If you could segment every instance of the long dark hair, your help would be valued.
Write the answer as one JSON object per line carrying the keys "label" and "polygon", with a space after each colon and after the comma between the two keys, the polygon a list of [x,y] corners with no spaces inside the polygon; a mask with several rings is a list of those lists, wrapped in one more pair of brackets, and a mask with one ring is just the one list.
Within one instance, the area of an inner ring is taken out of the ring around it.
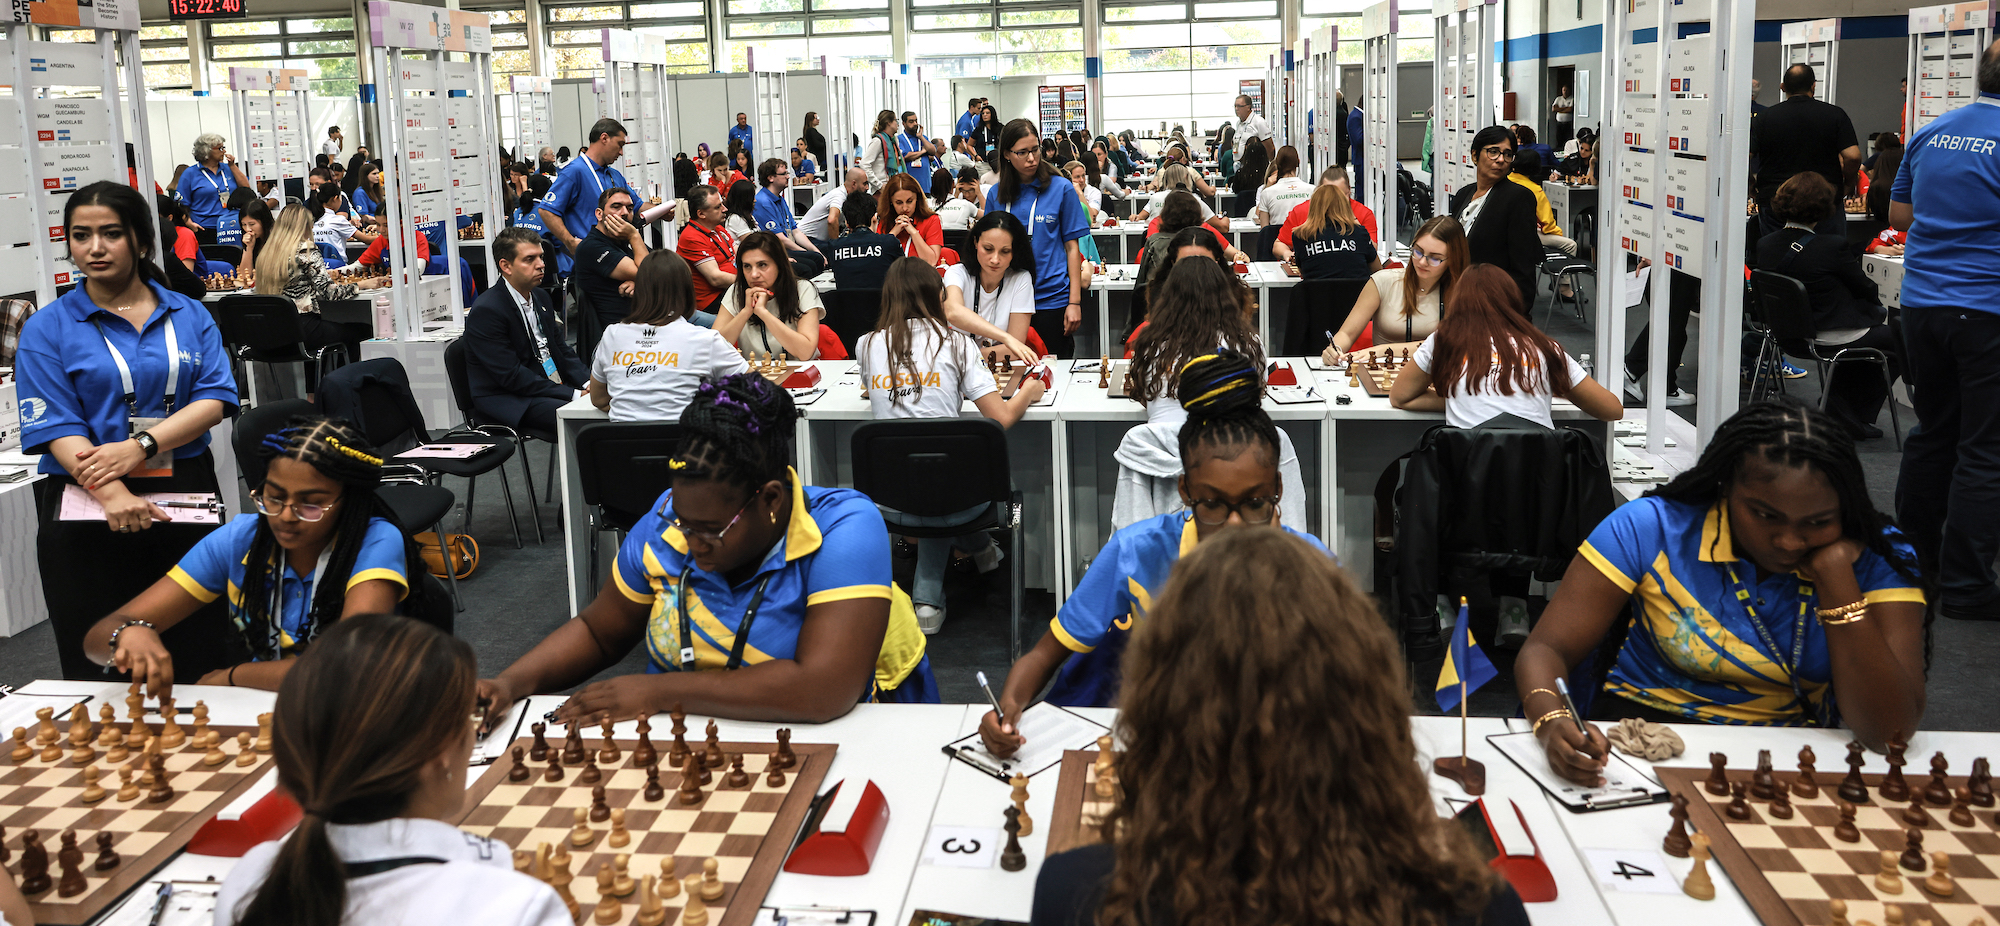
{"label": "long dark hair", "polygon": [[262,199],[254,199],[239,210],[239,230],[244,220],[257,220],[263,230],[249,250],[253,268],[263,248],[271,239],[276,230],[276,219],[269,207]]}
{"label": "long dark hair", "polygon": [[[888,368],[882,372],[889,375],[891,384],[895,382],[897,369],[907,371],[914,397],[920,397],[924,386],[913,355],[913,323],[930,327],[935,337],[938,355],[950,349],[956,333],[944,318],[941,281],[935,268],[919,258],[906,256],[894,261],[885,274],[875,333],[884,339]],[[892,387],[889,391],[893,405],[901,401]]]}
{"label": "long dark hair", "polygon": [[1900,170],[1900,165],[1906,150],[1902,144],[1895,144],[1884,148],[1878,153],[1866,200],[1867,209],[1871,218],[1884,222],[1889,221],[1889,197]]}
{"label": "long dark hair", "polygon": [[[978,243],[983,235],[990,231],[1001,230],[1010,236],[1012,249],[1008,270],[1024,271],[1032,277],[1034,270],[1034,258],[1028,231],[1018,218],[1005,210],[996,209],[987,212],[971,226],[966,239],[967,259],[973,266],[970,274],[976,286],[984,271],[977,259]],[[1004,284],[1005,273],[1001,278]]]}
{"label": "long dark hair", "polygon": [[1262,138],[1252,136],[1245,146],[1243,155],[1236,165],[1236,171],[1230,186],[1241,196],[1247,193],[1254,195],[1255,191],[1263,185],[1267,168],[1269,164],[1269,156]]}
{"label": "long dark hair", "polygon": [[239,926],[337,926],[342,922],[348,898],[349,872],[329,840],[328,824],[354,825],[380,822],[403,815],[423,782],[424,770],[471,735],[477,667],[470,645],[425,624],[396,616],[373,614],[344,619],[287,673],[278,690],[272,726],[279,785],[304,809],[303,820],[282,843],[260,887],[232,915]]}
{"label": "long dark hair", "polygon": [[1451,293],[1449,310],[1441,315],[1434,338],[1433,380],[1437,393],[1446,397],[1497,390],[1499,394],[1533,393],[1545,385],[1554,397],[1566,396],[1572,387],[1565,353],[1555,341],[1532,324],[1521,307],[1520,291],[1506,272],[1492,264],[1475,264],[1462,276]]}
{"label": "long dark hair", "polygon": [[[1007,157],[1007,152],[1011,151],[1021,139],[1032,138],[1039,140],[1040,136],[1034,123],[1027,119],[1017,119],[1006,123],[1000,134],[998,146],[1000,160],[995,164],[998,175],[995,191],[995,201],[1004,208],[1018,200],[1023,184],[1020,172]],[[1057,170],[1046,155],[1038,161],[1035,175],[1029,180],[1033,183],[1051,183],[1057,176]]]}
{"label": "long dark hair", "polygon": [[154,212],[142,195],[129,186],[111,181],[97,181],[85,186],[69,196],[64,204],[63,225],[66,240],[75,210],[82,206],[101,206],[111,209],[118,217],[131,244],[135,271],[141,280],[171,289],[162,271],[152,263],[158,247]]}
{"label": "long dark hair", "polygon": [[1131,368],[1136,395],[1142,401],[1175,394],[1176,373],[1189,359],[1214,353],[1219,344],[1252,360],[1261,369],[1263,354],[1256,334],[1243,316],[1238,289],[1244,285],[1214,260],[1193,259],[1175,263],[1158,292],[1158,298],[1149,300],[1147,325],[1134,341]]}
{"label": "long dark hair", "polygon": [[[267,462],[283,457],[305,463],[342,486],[342,493],[332,515],[336,518],[326,576],[350,576],[372,520],[379,517],[403,532],[393,510],[375,493],[382,477],[383,459],[355,424],[344,419],[296,415],[280,431],[267,435],[257,452]],[[231,608],[231,617],[254,658],[265,661],[283,656],[278,646],[282,615],[268,612],[273,584],[284,567],[284,556],[265,516],[259,517],[246,555],[240,602]],[[302,624],[294,636],[295,647],[306,648],[325,626],[339,622],[345,606],[347,589],[343,581],[317,581]],[[415,544],[404,536],[404,572],[408,593],[401,606],[406,613],[421,613],[427,583],[421,580],[427,569]]]}
{"label": "long dark hair", "polygon": [[[741,268],[744,253],[758,251],[765,253],[776,266],[778,278],[771,287],[778,317],[787,324],[795,323],[802,315],[797,283],[784,242],[772,232],[759,230],[743,237],[737,246],[737,265]],[[735,287],[735,309],[740,312],[746,304],[748,285],[740,279]],[[762,326],[761,321],[753,316],[748,323]]]}
{"label": "long dark hair", "polygon": [[[1157,266],[1149,269],[1145,295],[1149,304],[1157,301],[1179,259],[1179,252],[1186,246],[1200,246],[1206,249],[1219,265],[1227,259],[1219,237],[1207,226],[1197,223],[1180,229],[1171,235]],[[1248,287],[1239,281],[1235,295],[1238,308],[1246,308],[1252,297]]]}
{"label": "long dark hair", "polygon": [[791,457],[791,440],[798,412],[789,393],[756,372],[704,378],[678,421],[683,432],[678,449],[670,464],[675,482],[685,479],[716,481],[753,491],[771,481],[785,478]]}
{"label": "long dark hair", "polygon": [[753,230],[759,226],[754,214],[756,191],[756,185],[747,180],[740,180],[730,185],[725,201],[725,208],[728,214],[739,217]]}
{"label": "long dark hair", "polygon": [[643,325],[665,325],[677,320],[688,318],[695,309],[691,270],[684,259],[674,251],[662,249],[651,252],[637,270],[629,312],[621,323]]}

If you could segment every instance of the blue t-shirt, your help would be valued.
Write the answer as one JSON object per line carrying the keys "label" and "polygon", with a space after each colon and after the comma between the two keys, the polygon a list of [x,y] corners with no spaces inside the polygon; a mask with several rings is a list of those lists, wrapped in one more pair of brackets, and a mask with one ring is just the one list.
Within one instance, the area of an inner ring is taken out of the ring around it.
{"label": "blue t-shirt", "polygon": [[[539,207],[560,218],[569,232],[579,240],[588,235],[596,223],[595,213],[599,197],[608,189],[624,187],[633,198],[635,205],[642,202],[638,193],[615,168],[598,165],[589,155],[579,155],[562,168],[546,193],[539,202]],[[568,273],[573,262],[567,251],[558,249],[558,270]]]}
{"label": "blue t-shirt", "polygon": [[[269,600],[245,605],[242,592],[250,549],[261,514],[245,513],[201,539],[167,575],[193,597],[207,605],[227,591],[231,618],[245,636],[265,635],[264,648],[254,642],[251,649],[270,648],[281,654],[293,654],[302,642],[326,628],[314,628],[310,636],[304,633],[311,597],[317,593],[317,576],[300,577],[289,564],[285,565],[277,592],[280,605],[279,626],[270,626]],[[343,587],[347,591],[369,580],[386,580],[399,587],[398,600],[407,597],[409,584],[403,532],[383,518],[372,518]]]}
{"label": "blue t-shirt", "polygon": [[[927,153],[915,162],[904,161],[905,170],[915,175],[921,186],[928,188],[931,174],[939,165],[936,158]],[[906,132],[898,132],[895,136],[899,153],[905,154],[929,151],[929,140],[921,134],[912,136]]]}
{"label": "blue t-shirt", "polygon": [[[1119,690],[1119,662],[1133,626],[1150,608],[1154,596],[1163,590],[1174,564],[1196,545],[1196,525],[1187,511],[1168,512],[1127,526],[1113,533],[1050,625],[1057,640],[1074,653],[1060,668],[1046,700],[1064,706],[1111,706]],[[1325,552],[1324,546],[1316,537],[1285,527],[1286,532]]]}
{"label": "blue t-shirt", "polygon": [[955,125],[955,134],[964,138],[970,138],[979,121],[979,115],[969,111],[961,113]]}
{"label": "blue t-shirt", "polygon": [[773,194],[767,187],[757,192],[753,209],[753,215],[759,229],[785,235],[797,226],[796,219],[785,196],[781,194]]}
{"label": "blue t-shirt", "polygon": [[377,216],[382,213],[381,204],[375,202],[365,188],[357,186],[350,196],[350,201],[354,210],[358,215]]}
{"label": "blue t-shirt", "polygon": [[[1742,725],[1798,725],[1830,718],[1831,666],[1823,628],[1811,611],[1819,606],[1811,584],[1793,572],[1759,579],[1757,567],[1735,555],[1725,502],[1703,507],[1648,496],[1623,505],[1598,525],[1578,553],[1633,599],[1632,625],[1605,689],[1640,704],[1706,722]],[[1923,592],[1877,553],[1865,549],[1852,569],[1866,601],[1923,603]],[[1796,647],[1799,689],[1809,703],[1799,703],[1786,664],[1792,663]],[[1892,545],[1914,565],[1914,551],[1893,533]],[[1768,646],[1756,629],[1760,622],[1772,640]],[[1755,619],[1746,606],[1757,600]],[[1806,638],[1796,638],[1802,624]]]}
{"label": "blue t-shirt", "polygon": [[818,170],[817,164],[810,156],[802,157],[800,163],[794,172],[799,176],[811,176],[816,174]]}
{"label": "blue t-shirt", "polygon": [[744,615],[760,582],[768,581],[743,650],[743,666],[796,657],[798,637],[809,606],[826,602],[871,598],[891,599],[891,619],[876,670],[878,695],[886,678],[906,678],[923,659],[924,642],[905,595],[899,608],[891,574],[888,534],[878,508],[866,496],[849,489],[802,486],[792,472],[792,513],[785,538],[773,547],[752,579],[738,586],[696,565],[674,520],[671,490],[628,533],[614,566],[613,584],[627,599],[650,608],[645,643],[651,672],[680,671],[680,579],[688,569],[688,609],[697,671],[725,669]]}
{"label": "blue t-shirt", "polygon": [[515,212],[512,218],[511,226],[531,229],[540,234],[546,234],[547,230],[546,225],[540,214],[538,207],[528,207]]}
{"label": "blue t-shirt", "polygon": [[203,165],[194,165],[183,171],[176,185],[176,189],[194,221],[208,229],[218,229],[223,216],[227,212],[226,203],[230,194],[237,186],[232,168],[226,161],[213,171]]}
{"label": "blue t-shirt", "polygon": [[753,127],[746,125],[735,125],[728,130],[728,138],[732,141],[740,142],[744,151],[751,154],[754,159],[753,140],[754,136]]}
{"label": "blue t-shirt", "polygon": [[[160,307],[147,319],[143,334],[114,313],[94,304],[80,285],[22,324],[16,359],[17,393],[24,451],[43,454],[38,471],[45,474],[66,473],[46,446],[58,437],[81,436],[99,446],[131,437],[121,376],[106,341],[117,348],[131,371],[138,416],[167,418],[166,384],[169,365],[166,341],[166,326],[172,324],[179,352],[174,411],[204,399],[217,399],[232,416],[239,405],[238,393],[218,327],[206,306],[149,282]],[[207,449],[211,436],[205,432],[172,452],[176,460],[197,456]]]}
{"label": "blue t-shirt", "polygon": [[1067,178],[1054,176],[1038,185],[1023,183],[1015,200],[1006,204],[998,203],[999,185],[995,184],[987,193],[985,208],[989,211],[1002,207],[1020,219],[1030,235],[1031,250],[1034,258],[1036,307],[1038,311],[1064,311],[1068,305],[1070,284],[1066,243],[1090,236],[1089,220],[1075,188]]}
{"label": "blue t-shirt", "polygon": [[1908,229],[1900,301],[1905,307],[1950,307],[2000,313],[2000,267],[1993,259],[2000,250],[2000,97],[1982,92],[1974,104],[1947,112],[1911,135],[1890,195],[1891,201],[1914,205],[1914,221]]}

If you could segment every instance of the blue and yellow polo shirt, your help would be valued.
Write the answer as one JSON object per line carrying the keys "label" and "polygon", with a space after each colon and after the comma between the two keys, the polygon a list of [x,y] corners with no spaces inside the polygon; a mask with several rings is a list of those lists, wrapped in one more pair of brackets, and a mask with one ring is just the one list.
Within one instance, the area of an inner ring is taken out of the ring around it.
{"label": "blue and yellow polo shirt", "polygon": [[[1163,514],[1127,526],[1113,534],[1049,626],[1056,639],[1075,654],[1063,663],[1045,700],[1064,706],[1111,706],[1119,690],[1119,662],[1134,625],[1152,605],[1153,596],[1164,587],[1176,562],[1196,546],[1196,526],[1187,510]],[[1285,527],[1286,532],[1326,552],[1319,538]]]}
{"label": "blue and yellow polo shirt", "polygon": [[[811,605],[857,598],[890,599],[890,621],[874,676],[876,695],[901,685],[925,658],[925,642],[907,595],[893,585],[887,529],[876,505],[854,490],[802,486],[795,471],[788,473],[793,495],[792,513],[785,538],[770,551],[755,576],[738,587],[695,564],[689,576],[689,613],[697,670],[725,669],[741,621],[760,580],[770,578],[744,648],[743,665],[795,657],[798,637],[807,610]],[[675,517],[670,496],[665,496],[627,535],[614,566],[614,585],[631,601],[651,607],[645,642],[653,671],[679,671],[679,584],[682,571],[693,564],[684,535],[671,524]]]}
{"label": "blue and yellow polo shirt", "polygon": [[[1798,667],[1799,689],[1810,703],[1800,704],[1783,664],[1791,660],[1801,606],[1818,607],[1811,584],[1793,572],[1759,580],[1757,566],[1735,555],[1726,504],[1720,501],[1706,508],[1650,496],[1622,505],[1600,524],[1578,552],[1617,586],[1633,596],[1634,620],[1605,690],[1641,704],[1706,722],[1743,725],[1804,725],[1816,719],[1830,691],[1831,667],[1824,632],[1816,616],[1806,616],[1804,645]],[[1855,576],[1867,602],[1924,602],[1924,595],[1877,553],[1865,549],[1854,565]],[[1768,652],[1728,574],[1732,564],[1779,653]],[[1891,538],[1895,549],[1916,559],[1898,532]]]}
{"label": "blue and yellow polo shirt", "polygon": [[[245,513],[201,539],[167,575],[192,596],[206,605],[227,591],[232,620],[246,636],[266,632],[268,601],[246,606],[241,593],[250,548],[261,514]],[[350,590],[362,583],[380,578],[399,586],[398,600],[408,596],[404,534],[386,519],[373,518],[369,524],[344,588]],[[282,606],[275,647],[282,655],[294,655],[310,604],[308,585],[316,586],[313,576],[300,577],[288,564],[282,569],[280,596]]]}

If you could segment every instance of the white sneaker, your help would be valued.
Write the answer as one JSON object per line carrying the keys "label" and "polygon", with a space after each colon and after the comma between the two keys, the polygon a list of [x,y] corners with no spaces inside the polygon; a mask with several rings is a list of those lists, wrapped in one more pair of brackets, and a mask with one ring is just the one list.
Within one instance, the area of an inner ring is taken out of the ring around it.
{"label": "white sneaker", "polygon": [[986,548],[976,553],[972,554],[970,558],[979,574],[985,574],[997,569],[1004,558],[1004,550],[996,543],[989,543]]}
{"label": "white sneaker", "polygon": [[1497,629],[1498,644],[1503,648],[1517,649],[1524,644],[1531,631],[1531,627],[1526,602],[1518,598],[1502,597]]}
{"label": "white sneaker", "polygon": [[927,604],[916,604],[915,612],[919,627],[922,633],[929,635],[937,633],[942,627],[945,620],[945,612],[943,608]]}
{"label": "white sneaker", "polygon": [[1677,388],[1666,395],[1664,405],[1668,407],[1689,406],[1696,404],[1696,398],[1694,394],[1688,391]]}

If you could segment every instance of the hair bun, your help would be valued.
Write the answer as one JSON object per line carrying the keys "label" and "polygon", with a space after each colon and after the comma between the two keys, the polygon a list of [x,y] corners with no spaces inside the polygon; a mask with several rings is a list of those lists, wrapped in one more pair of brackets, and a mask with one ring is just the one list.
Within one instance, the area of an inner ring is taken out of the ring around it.
{"label": "hair bun", "polygon": [[1230,414],[1248,408],[1261,407],[1261,372],[1248,357],[1232,349],[1222,348],[1214,353],[1195,357],[1182,366],[1177,378],[1177,394],[1184,409],[1192,416],[1210,417]]}

